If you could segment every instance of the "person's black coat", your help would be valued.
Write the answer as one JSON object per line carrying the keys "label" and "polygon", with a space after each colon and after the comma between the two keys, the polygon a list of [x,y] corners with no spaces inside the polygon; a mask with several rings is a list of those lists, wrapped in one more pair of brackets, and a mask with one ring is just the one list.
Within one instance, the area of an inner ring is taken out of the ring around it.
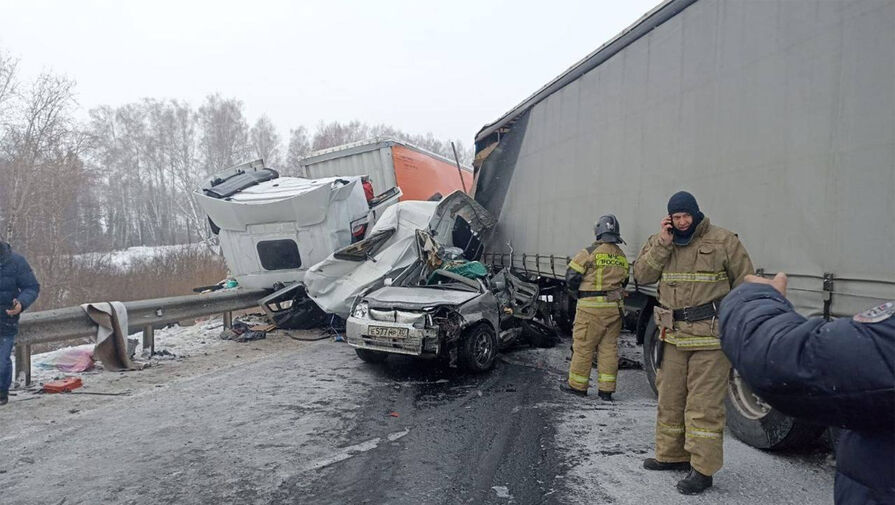
{"label": "person's black coat", "polygon": [[807,319],[796,313],[789,301],[770,285],[745,283],[734,290],[723,301],[720,313],[722,348],[734,367],[755,392],[771,405],[786,414],[820,424],[843,428],[837,449],[837,469],[835,496],[836,504],[895,504],[895,316],[873,323],[860,323],[848,317],[828,322],[820,318]]}
{"label": "person's black coat", "polygon": [[8,244],[0,241],[0,337],[17,333],[19,316],[8,316],[6,310],[11,308],[14,299],[18,300],[22,306],[23,311],[29,307],[36,299],[39,293],[40,286],[30,266],[23,256],[14,252]]}

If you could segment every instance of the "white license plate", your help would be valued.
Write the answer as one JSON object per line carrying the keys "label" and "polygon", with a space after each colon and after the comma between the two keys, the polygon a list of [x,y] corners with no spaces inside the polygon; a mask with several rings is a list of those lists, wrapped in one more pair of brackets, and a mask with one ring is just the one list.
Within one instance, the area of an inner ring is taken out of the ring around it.
{"label": "white license plate", "polygon": [[367,333],[371,336],[375,337],[394,338],[406,338],[409,333],[409,328],[374,326],[369,326]]}

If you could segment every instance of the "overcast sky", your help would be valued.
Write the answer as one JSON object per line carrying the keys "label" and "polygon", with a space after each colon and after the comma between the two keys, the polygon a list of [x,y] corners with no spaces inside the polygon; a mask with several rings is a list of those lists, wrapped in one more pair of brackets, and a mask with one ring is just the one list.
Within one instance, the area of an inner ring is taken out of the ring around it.
{"label": "overcast sky", "polygon": [[385,0],[348,2],[339,0],[269,1],[86,1],[0,0],[0,50],[20,59],[21,78],[29,79],[46,69],[75,79],[82,117],[90,107],[106,104],[117,106],[145,97],[182,99],[198,107],[206,95],[216,92],[242,100],[250,123],[265,113],[275,122],[285,142],[289,129],[304,125],[311,129],[321,120],[359,120],[373,124],[384,123],[412,133],[432,132],[441,138],[459,138],[469,147],[475,133],[659,4],[660,0],[556,0],[552,1],[494,0],[436,2]]}

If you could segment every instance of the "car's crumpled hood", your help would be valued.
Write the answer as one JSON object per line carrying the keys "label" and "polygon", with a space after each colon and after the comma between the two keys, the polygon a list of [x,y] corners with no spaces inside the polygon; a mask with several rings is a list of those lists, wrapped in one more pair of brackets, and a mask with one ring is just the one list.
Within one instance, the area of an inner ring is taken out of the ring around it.
{"label": "car's crumpled hood", "polygon": [[396,287],[392,286],[379,289],[370,293],[363,298],[371,307],[378,308],[417,309],[442,305],[456,306],[467,302],[483,294],[479,292],[430,287]]}
{"label": "car's crumpled hood", "polygon": [[439,202],[404,201],[394,205],[385,211],[368,235],[372,235],[381,230],[395,229],[394,233],[374,255],[372,259],[357,261],[339,259],[333,254],[310,268],[305,275],[304,280],[309,297],[326,312],[346,317],[358,296],[419,260],[416,234],[417,230],[429,230],[438,242],[445,247],[453,246],[451,233],[457,216],[461,217],[470,224],[471,229],[479,234],[495,224],[494,217],[464,192],[456,191]]}

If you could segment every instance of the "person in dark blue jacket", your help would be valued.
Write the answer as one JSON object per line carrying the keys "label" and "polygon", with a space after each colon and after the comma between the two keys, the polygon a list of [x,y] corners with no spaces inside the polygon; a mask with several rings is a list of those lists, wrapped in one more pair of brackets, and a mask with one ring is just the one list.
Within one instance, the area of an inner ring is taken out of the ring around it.
{"label": "person in dark blue jacket", "polygon": [[785,414],[828,426],[843,428],[836,451],[837,465],[834,494],[836,505],[895,505],[895,302],[886,303],[850,318],[827,321],[821,318],[806,318],[796,313],[790,302],[785,298],[786,276],[780,273],[772,281],[749,275],[745,283],[727,295],[720,309],[722,349],[743,378],[765,401]]}
{"label": "person in dark blue jacket", "polygon": [[33,303],[38,296],[40,287],[28,262],[20,254],[13,252],[9,244],[0,239],[0,405],[5,405],[8,401],[8,393],[12,377],[12,363],[10,358],[18,328],[19,315]]}

